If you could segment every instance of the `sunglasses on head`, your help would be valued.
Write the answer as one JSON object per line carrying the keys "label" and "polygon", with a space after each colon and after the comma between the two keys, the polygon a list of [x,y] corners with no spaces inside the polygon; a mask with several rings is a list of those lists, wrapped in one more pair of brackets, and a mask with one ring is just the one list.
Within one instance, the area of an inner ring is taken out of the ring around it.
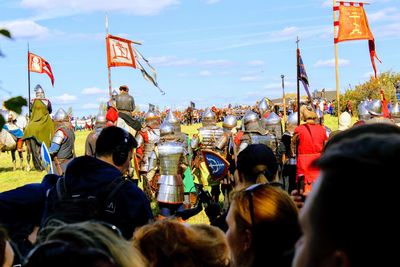
{"label": "sunglasses on head", "polygon": [[249,209],[251,222],[251,226],[253,230],[255,229],[255,225],[254,206],[254,193],[262,188],[270,187],[270,186],[278,188],[283,189],[283,185],[280,183],[276,182],[273,182],[269,183],[264,183],[266,184],[260,183],[251,185],[242,191],[249,194]]}

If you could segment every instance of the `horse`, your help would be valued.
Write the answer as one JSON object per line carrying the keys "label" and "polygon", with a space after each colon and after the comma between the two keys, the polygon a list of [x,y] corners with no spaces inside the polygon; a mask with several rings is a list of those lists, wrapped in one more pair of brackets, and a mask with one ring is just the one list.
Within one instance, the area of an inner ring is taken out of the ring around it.
{"label": "horse", "polygon": [[[16,168],[16,158],[15,153],[17,150],[17,140],[11,133],[4,129],[1,129],[0,136],[0,151],[3,152],[11,152],[12,159],[13,165],[13,169],[15,172]],[[19,128],[23,131],[25,128],[27,124],[27,119],[23,116],[19,115],[16,119],[16,126]],[[23,166],[23,154],[22,150],[17,152],[18,153],[20,161],[20,169],[24,169]],[[28,151],[27,156],[27,165],[26,169],[29,170],[29,165],[30,155]],[[3,116],[8,114],[9,113],[2,112]],[[9,116],[4,116],[7,117]]]}

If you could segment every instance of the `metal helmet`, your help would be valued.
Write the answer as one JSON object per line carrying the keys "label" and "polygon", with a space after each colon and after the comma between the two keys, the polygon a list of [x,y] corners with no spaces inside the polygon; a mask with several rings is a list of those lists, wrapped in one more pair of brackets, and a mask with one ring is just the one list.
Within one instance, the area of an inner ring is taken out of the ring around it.
{"label": "metal helmet", "polygon": [[157,119],[159,118],[158,114],[154,111],[149,110],[145,115],[145,121],[149,121],[152,120]]}
{"label": "metal helmet", "polygon": [[35,86],[34,90],[37,98],[45,98],[45,94],[43,88],[42,89],[41,84],[40,86],[39,84]]}
{"label": "metal helmet", "polygon": [[246,112],[242,120],[243,121],[244,129],[245,131],[254,130],[261,130],[259,118],[258,114],[250,110]]}
{"label": "metal helmet", "polygon": [[237,121],[236,117],[232,115],[229,115],[225,117],[223,121],[223,128],[230,129],[232,129],[237,126]]}
{"label": "metal helmet", "polygon": [[397,103],[393,105],[390,111],[392,117],[397,118],[399,118],[400,116],[400,106],[398,102]]}
{"label": "metal helmet", "polygon": [[358,106],[358,115],[359,119],[363,120],[367,120],[371,118],[371,116],[367,109],[366,108],[367,104],[368,106],[368,102],[366,101],[361,101],[359,105]]}
{"label": "metal helmet", "polygon": [[257,106],[260,113],[262,115],[267,111],[268,111],[270,107],[269,106],[267,101],[265,97],[263,98],[259,101],[259,102],[258,106]]}
{"label": "metal helmet", "polygon": [[382,104],[381,100],[374,100],[370,102],[369,102],[366,107],[367,111],[371,114],[375,116],[381,116],[383,115],[382,108]]}
{"label": "metal helmet", "polygon": [[112,96],[117,96],[118,94],[118,92],[114,89],[112,92]]}
{"label": "metal helmet", "polygon": [[209,108],[207,108],[202,115],[202,122],[203,126],[214,125],[216,124],[215,119],[216,121],[216,117],[214,112]]}
{"label": "metal helmet", "polygon": [[69,117],[67,113],[64,109],[60,108],[59,108],[55,114],[54,117],[54,121],[59,121],[57,122],[66,121],[70,118]]}
{"label": "metal helmet", "polygon": [[275,112],[271,112],[269,116],[265,119],[265,125],[267,126],[272,125],[276,125],[281,123],[281,117],[278,116]]}
{"label": "metal helmet", "polygon": [[179,120],[176,117],[172,111],[173,110],[169,110],[169,111],[164,121],[164,122],[168,122],[170,124],[174,127],[174,132],[176,133],[181,132],[181,124]]}
{"label": "metal helmet", "polygon": [[167,121],[165,119],[164,122],[161,124],[160,129],[160,136],[173,135],[174,133],[174,126]]}
{"label": "metal helmet", "polygon": [[96,117],[96,125],[101,125],[106,124],[106,116],[103,114],[98,114]]}
{"label": "metal helmet", "polygon": [[294,112],[288,116],[286,124],[288,126],[297,126],[298,124],[298,112]]}

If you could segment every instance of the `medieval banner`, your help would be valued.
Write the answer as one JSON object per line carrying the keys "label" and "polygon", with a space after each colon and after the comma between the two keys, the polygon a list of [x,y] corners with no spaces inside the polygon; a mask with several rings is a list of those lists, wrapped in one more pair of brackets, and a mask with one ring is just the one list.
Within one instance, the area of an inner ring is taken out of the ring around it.
{"label": "medieval banner", "polygon": [[28,71],[32,72],[43,73],[47,74],[51,80],[52,85],[54,86],[54,76],[52,72],[52,70],[49,63],[44,59],[41,57],[30,52],[28,52]]}
{"label": "medieval banner", "polygon": [[126,39],[111,35],[107,35],[106,39],[107,53],[107,61],[108,67],[112,67],[125,66],[136,68],[137,67],[136,62],[135,56],[132,49],[131,45],[132,41]]}
{"label": "medieval banner", "polygon": [[339,6],[334,6],[333,9],[334,12],[339,12],[339,19],[336,21],[334,21],[335,34],[334,39],[335,44],[339,42],[347,41],[362,40],[368,40],[370,55],[371,62],[374,70],[375,78],[377,77],[377,72],[375,62],[375,58],[381,63],[380,59],[376,56],[374,38],[369,26],[367,17],[365,11],[363,7],[363,3],[349,2],[339,2]]}

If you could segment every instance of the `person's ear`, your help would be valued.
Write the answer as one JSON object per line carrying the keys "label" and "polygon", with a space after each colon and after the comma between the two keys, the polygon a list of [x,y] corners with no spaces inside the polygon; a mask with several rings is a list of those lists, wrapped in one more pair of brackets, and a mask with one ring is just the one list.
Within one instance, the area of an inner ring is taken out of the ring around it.
{"label": "person's ear", "polygon": [[242,242],[243,240],[243,247],[245,251],[247,251],[251,249],[252,245],[252,241],[253,237],[252,238],[252,233],[249,229],[245,229],[242,237],[243,238]]}
{"label": "person's ear", "polygon": [[330,256],[326,258],[326,261],[324,261],[324,266],[331,267],[350,267],[351,265],[350,258],[349,260],[348,254],[341,250],[335,250]]}

